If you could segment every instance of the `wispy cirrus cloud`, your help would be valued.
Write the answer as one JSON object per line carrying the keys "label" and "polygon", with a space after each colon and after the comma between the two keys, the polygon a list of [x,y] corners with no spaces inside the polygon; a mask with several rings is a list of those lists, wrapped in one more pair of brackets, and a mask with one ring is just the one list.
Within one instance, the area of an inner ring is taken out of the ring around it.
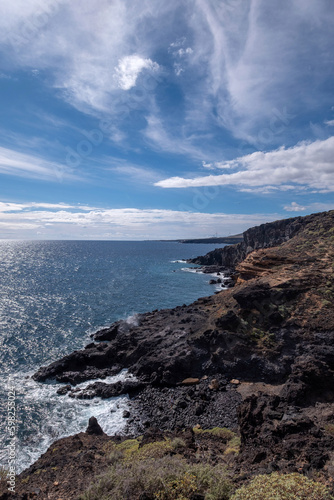
{"label": "wispy cirrus cloud", "polygon": [[217,175],[202,176],[190,179],[178,177],[173,177],[157,182],[156,186],[164,188],[181,188],[222,185],[231,185],[250,190],[253,188],[257,189],[261,186],[271,186],[285,190],[290,183],[289,189],[307,188],[322,192],[334,192],[334,135],[326,140],[310,142],[302,142],[291,148],[282,147],[276,150],[267,152],[256,152],[231,161],[215,165],[219,168],[234,168],[236,172]]}
{"label": "wispy cirrus cloud", "polygon": [[154,150],[167,152],[173,154],[182,154],[197,160],[202,160],[208,156],[209,152],[209,148],[206,149],[199,143],[204,142],[204,136],[199,134],[197,135],[186,135],[182,132],[176,136],[175,131],[170,131],[164,126],[164,122],[156,112],[146,117],[147,126],[143,131],[143,136]]}
{"label": "wispy cirrus cloud", "polygon": [[95,208],[85,205],[74,205],[63,203],[54,203],[32,202],[25,203],[7,202],[0,202],[0,212],[8,213],[13,212],[20,212],[25,210],[32,211],[36,209],[40,209],[43,208],[49,210],[61,210],[72,209],[85,211],[89,210],[93,210]]}
{"label": "wispy cirrus cloud", "polygon": [[146,168],[141,166],[129,164],[129,163],[124,161],[116,160],[115,165],[107,168],[122,177],[126,177],[128,182],[133,182],[137,183],[150,184],[156,182],[161,178],[161,174],[155,170],[150,168]]}
{"label": "wispy cirrus cloud", "polygon": [[[154,74],[163,64],[165,73],[183,96],[183,106],[176,123],[169,120],[169,112],[164,115],[163,126],[169,136],[182,137],[195,147],[198,143],[193,131],[218,127],[229,130],[235,137],[257,144],[259,131],[273,119],[273,109],[287,109],[289,116],[297,116],[307,107],[314,108],[332,100],[330,87],[320,95],[312,89],[325,88],[333,69],[332,55],[334,43],[331,33],[334,16],[334,8],[331,0],[293,0],[282,4],[258,0],[225,0],[221,2],[197,0],[191,3],[178,1],[144,0],[140,3],[129,0],[100,0],[98,4],[88,1],[79,3],[66,0],[50,0],[42,5],[39,0],[18,0],[4,3],[0,20],[0,43],[9,65],[15,68],[32,68],[37,71],[47,72],[46,82],[60,91],[63,98],[79,110],[93,114],[106,114],[120,121],[124,115],[124,95],[138,86],[145,71]],[[155,89],[147,88],[147,100],[141,103],[146,116],[161,117],[155,97]],[[273,134],[270,139],[273,144],[280,142],[282,136],[289,137],[288,124],[280,136]],[[182,150],[175,140],[175,153],[188,155],[188,148]]]}
{"label": "wispy cirrus cloud", "polygon": [[[20,1],[4,6],[0,22],[1,31],[0,40],[6,46],[13,65],[19,67],[32,67],[37,70],[50,71],[52,85],[63,91],[63,98],[80,110],[93,113],[113,112],[119,103],[121,90],[130,90],[136,83],[138,77],[142,71],[149,70],[155,74],[160,66],[150,58],[156,40],[145,35],[145,26],[148,20],[154,21],[158,13],[162,16],[173,7],[167,6],[160,0],[156,0],[154,12],[150,1],[144,0],[139,7],[128,1],[116,0],[112,2],[101,0],[98,5],[89,1],[79,4],[65,0],[50,0],[46,6],[41,6],[38,0]],[[40,10],[46,13],[47,22],[37,25],[36,16]],[[34,26],[25,44],[19,42],[28,30],[29,26]]]}
{"label": "wispy cirrus cloud", "polygon": [[74,180],[79,180],[79,176],[74,173],[66,166],[62,164],[50,161],[36,155],[22,153],[8,148],[0,147],[0,173],[13,176],[32,178],[51,181]]}
{"label": "wispy cirrus cloud", "polygon": [[[329,89],[322,94],[320,103],[314,90],[319,83],[319,77],[322,82],[329,81],[333,65],[329,58],[334,46],[334,41],[328,37],[330,26],[334,18],[334,8],[330,0],[321,0],[316,3],[306,0],[296,0],[285,2],[283,10],[281,4],[268,3],[264,0],[227,0],[223,2],[208,2],[204,0],[197,0],[195,13],[191,20],[197,26],[194,30],[196,43],[194,49],[198,64],[206,62],[207,77],[203,86],[203,95],[209,95],[214,101],[218,123],[233,132],[235,136],[257,145],[261,128],[268,126],[273,116],[273,110],[286,108],[290,114],[295,116],[304,111],[303,107],[317,109],[326,102],[330,107],[331,97]],[[282,138],[274,134],[271,138],[273,143]]]}

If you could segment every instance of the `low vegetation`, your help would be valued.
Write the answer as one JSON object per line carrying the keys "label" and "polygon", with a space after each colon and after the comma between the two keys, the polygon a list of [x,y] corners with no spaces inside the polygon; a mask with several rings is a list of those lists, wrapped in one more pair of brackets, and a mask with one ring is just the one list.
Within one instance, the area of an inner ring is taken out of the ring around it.
{"label": "low vegetation", "polygon": [[334,498],[323,484],[313,481],[298,473],[294,473],[282,475],[278,473],[273,473],[270,475],[259,475],[252,480],[250,484],[239,489],[231,498],[231,500],[333,500]]}
{"label": "low vegetation", "polygon": [[[81,500],[131,500],[140,499],[142,494],[146,500],[188,500],[196,493],[205,495],[206,500],[228,500],[235,490],[229,479],[229,475],[225,465],[211,465],[203,460],[197,464],[189,463],[182,453],[188,449],[185,441],[181,436],[143,444],[141,437],[134,439],[129,439],[118,444],[114,443],[106,450],[109,455],[110,467],[108,471],[81,496]],[[212,429],[205,430],[198,428],[193,429],[197,436],[210,436],[218,438],[223,443],[223,449],[229,453],[238,454],[240,441],[237,435],[228,429],[216,427]]]}
{"label": "low vegetation", "polygon": [[166,456],[159,459],[148,459],[126,463],[121,460],[112,466],[108,473],[102,476],[99,481],[81,496],[79,500],[139,500],[143,498],[147,500],[191,500],[195,494],[202,494],[206,500],[334,500],[325,485],[311,480],[300,474],[295,473],[283,474],[273,473],[269,475],[259,475],[248,484],[235,491],[235,488],[226,476],[226,470],[220,466],[212,466],[199,464],[191,465],[184,459],[179,456]]}
{"label": "low vegetation", "polygon": [[171,456],[167,455],[158,459],[147,458],[142,460],[128,461],[121,460],[113,465],[108,472],[101,477],[97,484],[95,484],[81,496],[79,500],[135,500],[141,497],[152,500],[189,500],[194,493],[203,493],[207,500],[229,500],[235,488],[226,477],[226,471],[219,466],[214,467],[200,464],[192,465],[188,464],[186,460],[177,455]]}
{"label": "low vegetation", "polygon": [[[186,455],[187,447],[186,442],[181,436],[147,443],[143,443],[142,437],[126,440],[120,443],[108,443],[109,469],[102,475],[81,496],[79,500],[191,500],[198,495],[207,500],[334,500],[325,485],[311,480],[300,474],[281,474],[275,473],[257,476],[248,484],[236,490],[235,486],[231,481],[231,474],[226,463],[221,462],[215,465],[206,461],[205,456],[196,463],[189,462]],[[223,444],[223,454],[232,452],[237,456],[240,443],[238,436],[226,428],[203,429],[194,427],[194,431],[198,438],[208,436],[217,437]]]}

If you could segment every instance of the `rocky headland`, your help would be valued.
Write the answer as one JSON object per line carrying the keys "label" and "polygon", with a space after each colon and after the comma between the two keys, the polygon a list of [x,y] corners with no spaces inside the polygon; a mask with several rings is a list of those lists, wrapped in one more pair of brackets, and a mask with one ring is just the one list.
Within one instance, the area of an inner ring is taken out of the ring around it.
{"label": "rocky headland", "polygon": [[[107,437],[95,422],[91,423],[88,432],[57,441],[35,464],[19,475],[15,496],[7,493],[4,483],[0,492],[0,499],[13,498],[77,499],[99,475],[113,466],[110,453],[121,448],[120,460],[124,460],[124,442],[132,442],[137,451],[151,443],[170,443],[159,458],[175,456],[192,464],[204,463],[213,468],[223,465],[231,488],[225,496],[209,498],[230,498],[234,488],[258,474],[297,472],[333,488],[334,460],[334,211],[265,224],[245,231],[242,242],[209,253],[192,261],[211,270],[230,273],[234,286],[188,305],[141,314],[135,326],[121,320],[95,334],[92,342],[84,348],[40,369],[33,377],[40,382],[55,380],[59,383],[59,398],[68,393],[73,398],[107,398],[128,393],[131,399],[129,412],[125,415],[128,437]],[[128,369],[136,378],[114,384],[93,382],[81,391],[75,387],[79,382],[101,378],[118,373],[121,369]],[[194,489],[187,499],[204,499],[206,495]],[[123,497],[147,499],[175,497],[155,497],[146,492],[139,496]],[[103,497],[85,496],[88,500],[96,498],[120,498],[112,495]]]}

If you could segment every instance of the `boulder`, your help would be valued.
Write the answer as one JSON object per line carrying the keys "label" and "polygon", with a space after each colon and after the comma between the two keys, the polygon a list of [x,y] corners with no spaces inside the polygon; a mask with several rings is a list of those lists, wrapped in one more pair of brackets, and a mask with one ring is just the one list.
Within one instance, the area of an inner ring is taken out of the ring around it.
{"label": "boulder", "polygon": [[184,379],[181,383],[181,385],[183,385],[187,386],[199,384],[200,381],[199,378],[192,378],[191,377]]}
{"label": "boulder", "polygon": [[92,416],[93,417],[90,417],[88,426],[86,430],[86,433],[92,435],[103,435],[104,433],[97,420],[96,417]]}

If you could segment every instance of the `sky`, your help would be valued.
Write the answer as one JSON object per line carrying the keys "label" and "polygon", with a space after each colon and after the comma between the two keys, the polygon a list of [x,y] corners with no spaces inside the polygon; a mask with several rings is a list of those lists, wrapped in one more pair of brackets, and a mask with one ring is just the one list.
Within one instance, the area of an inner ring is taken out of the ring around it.
{"label": "sky", "polygon": [[334,0],[134,0],[0,0],[0,239],[56,239],[133,240],[228,236],[265,222],[334,209]]}

